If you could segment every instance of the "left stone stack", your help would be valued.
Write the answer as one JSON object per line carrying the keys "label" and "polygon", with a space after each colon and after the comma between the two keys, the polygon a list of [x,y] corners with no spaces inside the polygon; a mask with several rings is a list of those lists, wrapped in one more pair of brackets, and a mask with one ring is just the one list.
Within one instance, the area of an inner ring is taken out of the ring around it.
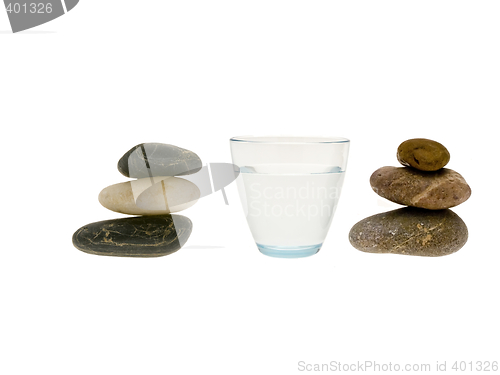
{"label": "left stone stack", "polygon": [[137,179],[105,187],[99,195],[99,201],[105,207],[118,213],[143,216],[97,222],[86,225],[76,231],[73,236],[73,245],[80,250],[91,254],[130,257],[156,257],[170,254],[180,249],[188,239],[192,230],[192,222],[186,217],[179,215],[171,215],[171,213],[181,211],[194,205],[200,196],[200,191],[196,185],[189,181],[176,177],[198,172],[202,167],[201,159],[193,152],[172,145],[157,143],[142,143],[129,150],[118,162],[118,169],[123,175]]}

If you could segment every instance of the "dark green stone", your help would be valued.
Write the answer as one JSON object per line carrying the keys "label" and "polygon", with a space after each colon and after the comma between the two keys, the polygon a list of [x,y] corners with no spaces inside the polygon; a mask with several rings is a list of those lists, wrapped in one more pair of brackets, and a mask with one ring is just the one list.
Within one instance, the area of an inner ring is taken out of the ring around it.
{"label": "dark green stone", "polygon": [[192,230],[192,223],[190,219],[181,215],[142,216],[102,221],[89,224],[82,227],[73,234],[73,244],[78,249],[89,254],[126,257],[156,257],[168,255],[180,249],[188,239]]}
{"label": "dark green stone", "polygon": [[193,174],[199,171],[202,167],[202,162],[198,155],[191,151],[176,146],[159,143],[141,143],[125,153],[118,163],[118,169],[124,176],[135,178],[140,178],[162,176],[176,176]]}
{"label": "dark green stone", "polygon": [[368,217],[355,224],[349,234],[349,240],[355,248],[364,252],[401,254],[433,257],[446,255],[456,252],[468,241],[468,231],[466,226],[459,216],[449,209],[439,210],[428,210],[411,207],[407,207]]}

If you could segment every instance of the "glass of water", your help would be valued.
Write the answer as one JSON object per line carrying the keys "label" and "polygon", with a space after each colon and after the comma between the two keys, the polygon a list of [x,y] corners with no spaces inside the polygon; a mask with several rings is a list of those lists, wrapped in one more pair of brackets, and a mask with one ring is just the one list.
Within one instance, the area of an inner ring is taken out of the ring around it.
{"label": "glass of water", "polygon": [[240,168],[240,175],[236,180],[245,215],[252,234],[259,250],[264,254],[273,257],[294,258],[311,256],[320,250],[328,231],[339,200],[347,163],[350,142],[347,138],[333,137],[242,136],[230,138],[230,143],[233,163]]}

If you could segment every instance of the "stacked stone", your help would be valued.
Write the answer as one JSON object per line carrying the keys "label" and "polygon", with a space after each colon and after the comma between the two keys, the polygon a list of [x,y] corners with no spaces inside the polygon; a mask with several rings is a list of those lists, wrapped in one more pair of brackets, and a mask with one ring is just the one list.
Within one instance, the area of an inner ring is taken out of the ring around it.
{"label": "stacked stone", "polygon": [[432,140],[419,138],[405,141],[397,149],[397,159],[405,167],[383,167],[375,171],[370,178],[371,187],[378,195],[391,201],[408,207],[387,212],[369,217],[355,224],[349,234],[349,240],[356,249],[372,253],[387,253],[426,256],[442,256],[456,252],[467,242],[468,230],[461,218],[449,209],[466,201],[471,196],[471,189],[463,177],[453,170],[444,168],[451,158],[448,150],[441,144]]}
{"label": "stacked stone", "polygon": [[118,162],[118,169],[124,176],[134,178],[133,180],[109,186],[102,190],[99,196],[99,202],[105,207],[113,211],[125,214],[142,216],[96,222],[84,226],[76,231],[73,236],[73,244],[77,249],[91,254],[128,257],[156,257],[170,254],[180,249],[188,239],[192,230],[192,223],[189,218],[181,215],[171,215],[171,213],[181,211],[195,204],[200,195],[200,191],[194,183],[174,176],[182,176],[198,172],[202,167],[201,159],[193,152],[171,145],[156,143],[142,143],[130,149]]}

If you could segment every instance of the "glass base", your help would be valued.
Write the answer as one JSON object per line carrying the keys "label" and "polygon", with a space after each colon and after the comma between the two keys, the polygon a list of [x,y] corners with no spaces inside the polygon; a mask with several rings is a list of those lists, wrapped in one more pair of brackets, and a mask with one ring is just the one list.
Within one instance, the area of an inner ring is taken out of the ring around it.
{"label": "glass base", "polygon": [[281,258],[299,258],[311,256],[317,253],[321,249],[322,244],[313,245],[307,246],[274,246],[262,245],[257,243],[257,246],[260,252],[267,256]]}

